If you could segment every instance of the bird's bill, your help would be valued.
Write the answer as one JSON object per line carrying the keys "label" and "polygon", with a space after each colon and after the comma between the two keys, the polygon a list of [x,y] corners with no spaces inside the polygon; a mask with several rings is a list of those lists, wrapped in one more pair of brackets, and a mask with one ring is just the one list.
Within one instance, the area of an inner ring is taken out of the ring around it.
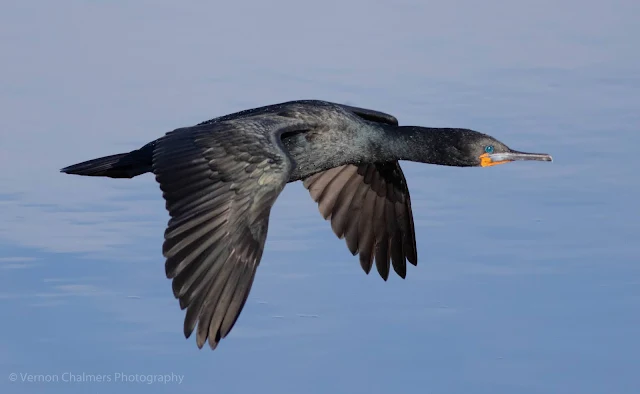
{"label": "bird's bill", "polygon": [[508,151],[510,152],[496,153],[491,154],[485,153],[480,156],[481,162],[481,166],[484,167],[492,166],[506,163],[514,161],[528,160],[541,161],[552,161],[552,157],[548,154],[536,153],[530,153],[515,151]]}

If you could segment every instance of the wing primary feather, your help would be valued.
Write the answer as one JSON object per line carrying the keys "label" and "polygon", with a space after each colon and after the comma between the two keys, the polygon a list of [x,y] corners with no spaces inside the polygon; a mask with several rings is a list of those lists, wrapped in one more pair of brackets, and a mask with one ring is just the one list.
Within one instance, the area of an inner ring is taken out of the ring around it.
{"label": "wing primary feather", "polygon": [[288,181],[294,164],[280,141],[280,136],[283,132],[308,129],[314,126],[300,120],[268,114],[225,121],[215,122],[174,131],[157,140],[153,154],[153,171],[160,186],[171,218],[166,228],[163,249],[167,277],[171,279],[174,296],[179,299],[180,309],[186,309],[183,331],[187,339],[195,332],[197,347],[202,348],[206,342],[214,349],[235,323],[245,304],[263,251],[271,207]]}
{"label": "wing primary feather", "polygon": [[391,267],[401,278],[405,278],[407,261],[413,265],[417,264],[416,244],[410,197],[405,178],[398,162],[374,163],[352,164],[333,168],[326,171],[317,173],[303,180],[303,184],[309,191],[312,198],[318,205],[321,215],[330,221],[332,229],[338,238],[344,238],[349,251],[355,256],[359,254],[359,259],[364,272],[369,272],[375,259],[380,274],[385,279]]}

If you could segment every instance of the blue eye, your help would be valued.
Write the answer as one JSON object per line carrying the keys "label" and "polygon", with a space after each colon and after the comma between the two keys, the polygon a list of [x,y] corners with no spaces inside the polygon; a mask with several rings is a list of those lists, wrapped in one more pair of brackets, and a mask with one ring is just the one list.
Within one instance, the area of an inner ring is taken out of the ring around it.
{"label": "blue eye", "polygon": [[485,152],[489,154],[493,153],[494,149],[495,148],[491,145],[487,145],[489,146],[486,146],[484,150],[485,150]]}

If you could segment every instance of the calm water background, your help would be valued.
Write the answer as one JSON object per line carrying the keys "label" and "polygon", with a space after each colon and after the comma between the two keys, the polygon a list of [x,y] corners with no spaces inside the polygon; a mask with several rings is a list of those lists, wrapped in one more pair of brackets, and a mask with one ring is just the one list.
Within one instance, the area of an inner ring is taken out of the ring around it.
{"label": "calm water background", "polygon": [[[0,385],[2,393],[168,392],[253,393],[640,393],[640,293],[638,148],[640,144],[640,4],[636,1],[380,1],[264,2],[76,1],[4,1],[0,8]],[[486,169],[459,169],[403,163],[413,199],[420,264],[410,268],[406,280],[365,275],[342,241],[335,237],[300,183],[287,186],[274,208],[266,250],[249,300],[234,330],[214,353],[182,338],[183,317],[165,276],[160,242],[168,216],[158,188],[150,174],[133,180],[97,179],[59,175],[58,168],[87,159],[134,149],[172,129],[242,109],[301,98],[317,98],[378,109],[395,114],[403,124],[468,127],[491,134],[517,149],[552,153],[554,163],[518,163]],[[61,378],[65,372],[78,375],[184,374],[183,383],[27,383],[20,374],[41,374]],[[19,373],[17,382],[9,382],[9,373]]]}

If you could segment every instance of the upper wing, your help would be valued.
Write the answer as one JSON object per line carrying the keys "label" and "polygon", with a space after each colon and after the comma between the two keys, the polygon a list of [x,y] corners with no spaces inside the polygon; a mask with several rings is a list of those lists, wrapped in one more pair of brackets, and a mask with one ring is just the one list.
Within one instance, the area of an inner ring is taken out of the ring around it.
{"label": "upper wing", "polygon": [[292,105],[306,104],[317,105],[324,105],[328,104],[340,106],[345,110],[353,113],[366,120],[381,123],[398,126],[398,120],[393,116],[389,114],[375,110],[352,106],[344,104],[332,103],[320,100],[297,100],[248,109],[200,122],[197,126],[223,121],[255,116],[279,111],[284,107]]}
{"label": "upper wing", "polygon": [[391,162],[341,166],[312,175],[302,182],[309,191],[311,196],[319,205],[319,209],[324,218],[331,220],[332,229],[339,238],[345,238],[348,247],[353,255],[359,254],[360,263],[365,272],[369,273],[375,256],[377,270],[384,280],[388,279],[391,258],[394,270],[403,279],[406,275],[406,259],[415,266],[417,262],[417,252],[409,191],[401,168],[398,161]]}
{"label": "upper wing", "polygon": [[398,126],[398,120],[393,116],[389,114],[369,109],[351,106],[343,104],[337,104],[344,109],[353,113],[364,119],[375,122],[379,123],[383,123],[391,125]]}
{"label": "upper wing", "polygon": [[292,164],[281,143],[280,136],[283,132],[308,129],[302,121],[271,115],[262,115],[253,117],[191,127],[170,132],[157,141],[153,157],[153,171],[162,191],[170,216],[163,246],[167,277],[173,279],[173,293],[180,302],[181,309],[187,308],[184,326],[185,337],[189,337],[197,324],[197,344],[200,349],[207,339],[212,349],[231,331],[246,301],[264,248],[271,207],[289,179]]}

